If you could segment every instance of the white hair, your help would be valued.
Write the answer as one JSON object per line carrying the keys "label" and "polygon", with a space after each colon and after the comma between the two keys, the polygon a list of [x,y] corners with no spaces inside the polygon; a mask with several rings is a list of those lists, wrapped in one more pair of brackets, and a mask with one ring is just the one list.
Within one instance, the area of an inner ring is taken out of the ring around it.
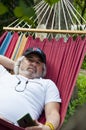
{"label": "white hair", "polygon": [[[25,57],[26,56],[21,56],[20,59],[19,57],[15,63],[14,68],[14,72],[16,75],[19,74],[19,68],[22,61]],[[47,65],[43,64],[43,71],[41,77],[45,77],[46,73],[46,66]]]}
{"label": "white hair", "polygon": [[21,62],[24,58],[24,56],[21,56],[20,59],[19,57],[15,63],[14,68],[14,72],[16,75],[19,74],[19,69]]}

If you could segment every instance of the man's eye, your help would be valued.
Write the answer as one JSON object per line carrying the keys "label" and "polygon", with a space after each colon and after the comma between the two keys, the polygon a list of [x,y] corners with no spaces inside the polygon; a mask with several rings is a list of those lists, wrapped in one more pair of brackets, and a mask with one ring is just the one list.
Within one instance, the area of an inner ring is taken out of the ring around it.
{"label": "man's eye", "polygon": [[35,62],[38,64],[41,64],[41,62],[39,61]]}

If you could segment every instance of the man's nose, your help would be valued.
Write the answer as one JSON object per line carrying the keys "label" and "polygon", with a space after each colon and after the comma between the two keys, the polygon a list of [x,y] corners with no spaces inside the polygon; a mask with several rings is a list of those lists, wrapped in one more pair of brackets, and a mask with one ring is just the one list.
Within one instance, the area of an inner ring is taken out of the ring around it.
{"label": "man's nose", "polygon": [[35,61],[34,61],[31,63],[35,66],[37,66],[37,62]]}

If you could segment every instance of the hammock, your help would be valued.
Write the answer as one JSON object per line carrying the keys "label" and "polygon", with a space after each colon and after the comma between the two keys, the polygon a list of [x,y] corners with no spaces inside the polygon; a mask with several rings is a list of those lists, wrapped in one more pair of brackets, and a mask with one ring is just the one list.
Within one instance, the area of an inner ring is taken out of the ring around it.
{"label": "hammock", "polygon": [[[86,24],[86,22],[73,6],[69,0],[62,0],[51,7],[43,0],[41,0],[34,8],[37,15],[37,18],[32,22],[36,23],[37,21],[38,25],[37,29],[34,29],[26,24],[29,28],[25,28],[20,26],[20,21],[15,27],[11,27],[12,24],[8,25],[10,26],[2,28],[7,31],[0,37],[0,54],[4,55],[14,60],[15,60],[22,55],[23,51],[25,50],[29,47],[39,47],[46,53],[47,59],[47,74],[45,78],[49,78],[55,82],[59,90],[61,95],[62,101],[60,112],[61,119],[59,129],[60,129],[63,123],[71,96],[74,88],[79,71],[85,55],[86,49],[86,38],[82,39],[79,35],[75,41],[70,35],[69,37],[66,42],[65,42],[64,38],[60,38],[56,41],[57,34],[72,34],[77,34],[81,35],[82,34],[86,34],[86,27],[83,28],[85,29],[80,30],[76,30],[74,27],[75,25],[74,21],[76,21],[78,28],[78,26],[82,27],[82,25],[79,20],[79,16],[81,20],[82,18],[83,23]],[[0,129],[3,130],[25,130],[12,124],[1,119],[0,120]],[[42,33],[46,33],[47,38],[44,38],[42,42],[40,37],[35,38],[35,39],[31,36],[26,36],[26,32],[33,33],[33,32]],[[43,123],[45,122],[45,118],[44,113],[40,117],[39,121]],[[42,23],[43,24],[45,25],[45,29],[38,29]],[[53,34],[56,34],[54,38],[50,40],[46,39],[50,36],[53,37]],[[61,27],[61,23],[62,19],[65,25],[63,29],[63,27]],[[17,31],[13,33],[12,32],[12,31]],[[46,29],[47,27],[51,29]],[[18,32],[23,32],[19,34]],[[75,13],[76,14],[78,15],[76,17]],[[62,37],[62,35],[59,36]],[[68,30],[71,29],[73,30]]]}
{"label": "hammock", "polygon": [[[47,39],[47,38],[42,41],[41,42],[40,38],[35,38],[35,39],[31,36],[26,37],[25,34],[21,33],[20,36],[16,31],[15,33],[10,35],[10,39],[8,43],[9,43],[5,50],[3,51],[2,47],[5,42],[9,32],[5,32],[7,33],[4,37],[1,44],[0,49],[0,54],[4,55],[14,60],[16,60],[20,55],[21,57],[22,52],[28,48],[29,47],[38,47],[42,49],[46,54],[47,60],[47,74],[45,78],[48,78],[54,81],[56,84],[59,90],[61,95],[62,101],[60,112],[61,120],[59,128],[60,129],[64,121],[64,120],[67,110],[68,105],[74,88],[79,71],[85,55],[86,49],[86,38],[82,39],[79,35],[74,41],[71,35],[65,43],[64,38],[61,38],[57,40],[54,38],[50,40]],[[12,124],[1,119],[0,120],[0,129],[3,130],[23,130],[23,128],[18,127]],[[43,123],[45,122],[45,120],[44,113],[43,113],[40,118],[39,121]],[[24,40],[25,38],[25,42],[23,42]]]}

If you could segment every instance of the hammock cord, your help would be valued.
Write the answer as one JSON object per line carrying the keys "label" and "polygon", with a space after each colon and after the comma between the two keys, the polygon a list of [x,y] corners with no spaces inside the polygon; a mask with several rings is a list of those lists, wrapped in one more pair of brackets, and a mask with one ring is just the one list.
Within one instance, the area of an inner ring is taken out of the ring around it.
{"label": "hammock cord", "polygon": [[[84,30],[76,30],[81,28],[76,28],[79,26],[83,27],[82,26],[82,24],[81,24],[79,19],[78,16],[82,19],[84,24],[86,24],[86,22],[84,18],[83,19],[82,17],[78,11],[77,11],[69,0],[61,0],[57,3],[56,3],[51,6],[43,0],[38,3],[38,4],[33,7],[37,16],[33,21],[35,23],[36,21],[38,25],[37,25],[36,29],[32,28],[32,25],[31,25],[25,24],[23,27],[21,23],[25,22],[24,21],[24,20],[19,21],[19,19],[16,20],[7,27],[3,27],[4,30],[19,31],[27,32],[31,32],[36,33],[34,32],[43,33],[48,33],[48,38],[51,35],[52,37],[52,34],[49,33],[60,33],[57,35],[62,34],[86,34],[86,30],[84,26]],[[62,18],[64,21],[65,26],[63,26],[67,29],[63,29],[62,24]],[[42,26],[39,25],[42,25],[43,23],[45,28],[37,28]],[[74,28],[76,24],[74,24],[74,20],[77,24],[77,27],[75,28]],[[26,25],[27,25],[27,28],[22,28]],[[33,19],[35,15],[30,18],[31,19]],[[15,26],[11,27],[12,25],[16,24]],[[15,23],[18,22],[17,24]],[[63,18],[64,16],[64,20]],[[70,19],[70,23],[69,21]],[[73,29],[72,27],[73,25]],[[72,26],[69,26],[70,25]]]}

